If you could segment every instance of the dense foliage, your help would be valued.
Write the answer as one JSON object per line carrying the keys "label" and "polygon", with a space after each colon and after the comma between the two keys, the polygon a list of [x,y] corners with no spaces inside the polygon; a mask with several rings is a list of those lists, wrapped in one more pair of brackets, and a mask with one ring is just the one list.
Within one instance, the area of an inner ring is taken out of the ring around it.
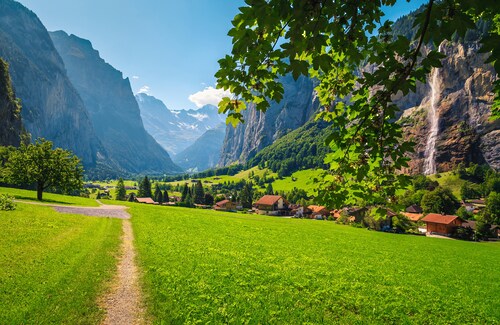
{"label": "dense foliage", "polygon": [[[408,178],[396,171],[408,166],[406,155],[414,145],[403,139],[400,125],[393,123],[400,109],[391,101],[391,96],[399,92],[405,94],[415,90],[417,81],[424,82],[433,68],[440,67],[443,56],[437,50],[423,51],[423,45],[432,42],[435,48],[445,39],[464,37],[468,29],[474,29],[479,18],[493,23],[488,35],[481,38],[482,51],[493,53],[489,60],[500,71],[500,23],[500,2],[493,0],[461,0],[429,1],[425,7],[414,16],[413,32],[395,37],[389,20],[382,23],[384,6],[393,6],[397,0],[369,1],[318,1],[246,0],[247,4],[234,19],[229,35],[234,39],[232,53],[219,61],[220,69],[216,75],[219,88],[231,91],[233,98],[225,97],[219,105],[220,112],[228,112],[228,122],[235,124],[242,121],[245,103],[252,102],[258,110],[266,111],[271,100],[281,101],[284,89],[276,77],[291,73],[295,79],[302,75],[318,79],[317,92],[324,109],[317,117],[333,124],[325,141],[331,149],[324,162],[330,166],[329,173],[323,176],[322,188],[317,194],[322,201],[335,205],[354,204],[360,199],[366,202],[381,203],[394,196],[397,189],[408,186]],[[497,118],[500,101],[497,97],[492,116]],[[359,71],[360,66],[368,66],[384,68]],[[496,94],[500,93],[500,80],[495,87]]]}
{"label": "dense foliage", "polygon": [[43,192],[49,188],[55,188],[66,193],[81,189],[83,184],[83,168],[78,157],[69,151],[60,148],[52,149],[52,142],[42,139],[37,139],[35,143],[26,145],[23,142],[19,148],[10,152],[9,156],[4,168],[4,180],[9,183],[20,185],[27,185],[36,184],[37,194],[38,200],[42,200]]}

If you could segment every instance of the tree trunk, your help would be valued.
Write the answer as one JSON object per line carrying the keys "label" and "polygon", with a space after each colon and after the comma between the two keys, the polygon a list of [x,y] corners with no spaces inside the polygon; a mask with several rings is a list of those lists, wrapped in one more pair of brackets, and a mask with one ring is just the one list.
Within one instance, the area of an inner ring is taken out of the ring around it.
{"label": "tree trunk", "polygon": [[37,183],[37,200],[42,201],[43,189],[43,183]]}

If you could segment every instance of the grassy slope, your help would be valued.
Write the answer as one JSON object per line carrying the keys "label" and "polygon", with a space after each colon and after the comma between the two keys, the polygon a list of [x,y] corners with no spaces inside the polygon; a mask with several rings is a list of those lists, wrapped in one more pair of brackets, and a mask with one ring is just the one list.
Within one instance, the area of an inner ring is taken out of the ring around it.
{"label": "grassy slope", "polygon": [[[99,204],[93,199],[86,198],[75,196],[70,196],[48,193],[43,193],[43,203],[57,204],[66,205],[91,206],[98,206]],[[0,187],[0,194],[8,194],[15,197],[17,199],[32,201],[37,201],[36,199],[37,195],[36,191],[32,191],[19,189]]]}
{"label": "grassy slope", "polygon": [[280,180],[280,179],[276,180],[273,184],[274,191],[283,191],[287,192],[291,190],[295,187],[299,189],[303,189],[307,192],[313,189],[318,186],[314,181],[314,178],[319,176],[321,172],[320,170],[304,170],[293,173],[291,177],[286,177]]}
{"label": "grassy slope", "polygon": [[116,262],[115,255],[119,247],[121,230],[120,221],[115,219],[87,217],[56,213],[53,209],[48,207],[19,204],[17,210],[8,212],[0,211],[0,289],[0,324],[82,324],[99,323],[104,313],[97,306],[96,299],[103,293],[115,267]]}
{"label": "grassy slope", "polygon": [[409,323],[500,323],[500,313],[498,260],[500,244],[475,243],[373,232],[327,222],[241,215],[179,208],[146,206],[133,206],[131,210],[140,262],[143,268],[148,310],[156,320],[168,323],[291,323]]}
{"label": "grassy slope", "polygon": [[437,175],[433,175],[429,176],[430,178],[431,179],[436,181],[443,187],[449,188],[456,197],[460,199],[461,197],[460,193],[460,189],[462,185],[465,181],[459,178],[458,173],[450,172],[447,172],[439,174],[439,178]]}

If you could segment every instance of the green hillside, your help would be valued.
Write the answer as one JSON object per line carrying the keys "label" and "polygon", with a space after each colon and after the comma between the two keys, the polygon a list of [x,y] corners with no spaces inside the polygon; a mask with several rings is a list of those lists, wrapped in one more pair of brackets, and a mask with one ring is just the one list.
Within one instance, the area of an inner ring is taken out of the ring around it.
{"label": "green hillside", "polygon": [[373,232],[323,221],[302,220],[232,214],[210,211],[133,205],[131,210],[140,264],[143,270],[147,309],[156,323],[242,323],[259,324],[344,323],[383,324],[420,323],[425,324],[448,323],[498,323],[500,319],[500,289],[497,285],[500,280],[497,264],[500,248],[498,244],[476,243]]}

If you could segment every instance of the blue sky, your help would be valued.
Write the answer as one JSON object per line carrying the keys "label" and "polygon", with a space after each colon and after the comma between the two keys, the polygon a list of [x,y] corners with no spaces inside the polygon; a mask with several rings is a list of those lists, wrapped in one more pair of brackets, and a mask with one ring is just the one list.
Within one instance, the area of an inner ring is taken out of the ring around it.
{"label": "blue sky", "polygon": [[[143,90],[160,99],[171,109],[190,109],[213,101],[220,95],[210,88],[215,86],[214,75],[218,68],[218,60],[231,50],[231,41],[226,32],[231,28],[231,22],[244,0],[73,0],[17,0],[36,13],[49,31],[62,30],[90,40],[105,60],[130,78],[134,93]],[[387,9],[388,19],[394,19],[421,5],[426,0],[413,0],[409,3],[404,0],[400,0],[395,8]]]}

